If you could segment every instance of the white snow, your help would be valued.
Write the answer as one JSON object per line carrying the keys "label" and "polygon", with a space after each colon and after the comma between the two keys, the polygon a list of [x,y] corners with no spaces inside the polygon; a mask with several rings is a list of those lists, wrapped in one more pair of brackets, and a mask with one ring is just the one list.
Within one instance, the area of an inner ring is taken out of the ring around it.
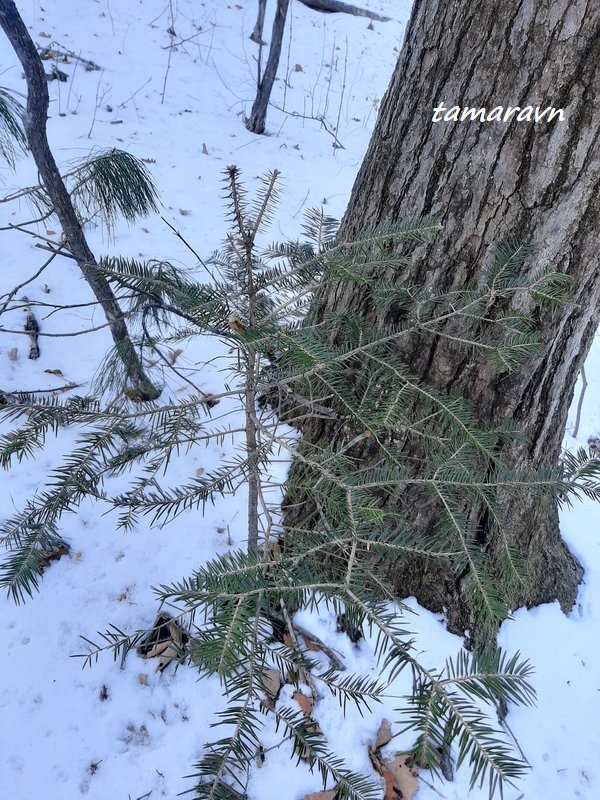
{"label": "white snow", "polygon": [[[99,148],[120,147],[146,160],[161,194],[163,216],[204,256],[217,248],[226,231],[225,208],[219,197],[225,166],[239,164],[252,192],[261,173],[276,168],[284,174],[283,200],[270,241],[296,237],[304,209],[324,205],[328,214],[341,217],[399,51],[411,4],[405,0],[363,0],[360,4],[395,18],[384,24],[346,15],[322,15],[294,2],[273,102],[287,111],[269,110],[266,136],[252,136],[242,124],[254,97],[257,46],[248,39],[254,24],[255,2],[199,2],[195,0],[57,0],[53,3],[17,3],[35,41],[44,46],[54,42],[102,66],[91,72],[74,59],[56,65],[70,76],[67,83],[51,82],[50,139],[57,161],[64,166]],[[151,587],[187,576],[210,556],[244,544],[245,497],[242,491],[199,512],[186,513],[164,529],[144,521],[132,532],[115,531],[115,519],[90,502],[63,519],[60,530],[71,545],[71,554],[46,569],[39,593],[20,606],[0,597],[0,627],[4,643],[0,674],[0,795],[20,800],[42,796],[47,800],[172,798],[194,786],[189,776],[205,742],[216,736],[210,725],[223,703],[217,678],[199,679],[191,666],[156,673],[154,663],[131,653],[122,665],[107,654],[89,669],[72,655],[86,651],[81,635],[94,639],[111,624],[128,633],[152,625],[158,605]],[[587,501],[562,514],[563,534],[587,570],[576,607],[566,617],[555,604],[519,612],[501,628],[500,642],[510,653],[518,649],[535,664],[534,684],[540,700],[535,708],[512,709],[507,721],[532,767],[527,777],[505,795],[513,800],[596,800],[600,795],[598,756],[600,750],[599,547],[597,506]],[[0,339],[0,386],[5,391],[48,389],[72,380],[87,391],[96,367],[110,343],[105,329],[76,338],[41,338],[41,359],[28,361],[26,337],[3,333]],[[298,800],[321,787],[318,775],[291,759],[291,745],[269,728],[265,731],[266,765],[252,768],[247,791],[251,800]],[[158,215],[130,227],[119,223],[112,237],[98,225],[87,230],[94,253],[168,259],[187,267],[195,260]],[[350,768],[370,772],[367,749],[383,717],[396,720],[397,698],[361,717],[349,703],[345,720],[335,700],[325,699],[315,707],[315,718]],[[38,488],[73,440],[64,430],[36,458],[0,475],[0,517],[12,516]],[[76,268],[67,259],[54,263],[24,290],[31,300],[89,303],[91,294]],[[4,231],[0,294],[35,273],[47,255],[30,236]],[[432,666],[439,666],[462,646],[437,617],[409,602],[408,626],[418,634],[418,646]],[[376,676],[371,644],[365,640],[356,648],[335,631],[335,619],[326,612],[301,617],[327,644],[343,652],[350,669]],[[578,442],[567,436],[569,447],[600,433],[598,346],[588,358],[588,385]],[[174,481],[215,466],[232,451],[228,441],[221,447],[195,448],[170,467],[169,480]],[[217,352],[211,341],[187,345],[179,363],[198,369],[195,378],[205,391],[220,390],[220,372],[201,366]],[[42,319],[44,332],[78,331],[104,323],[101,312],[80,307]],[[463,767],[453,781],[420,786],[419,800],[467,797],[469,772]],[[19,65],[5,38],[0,36],[0,85],[26,92]],[[2,167],[3,190],[37,182],[35,166],[27,158],[14,175]],[[23,201],[2,206],[2,227],[34,215]],[[21,328],[22,310],[2,317],[5,328]],[[337,134],[342,150],[321,123],[308,117],[322,117]],[[56,223],[48,223],[39,232],[57,240]],[[170,376],[166,392],[177,393],[181,382]],[[475,788],[470,796],[477,800],[488,793]],[[396,693],[409,691],[404,675]],[[266,16],[265,37],[270,38],[271,16]],[[7,354],[17,346],[17,360]],[[64,377],[45,372],[60,369]]]}

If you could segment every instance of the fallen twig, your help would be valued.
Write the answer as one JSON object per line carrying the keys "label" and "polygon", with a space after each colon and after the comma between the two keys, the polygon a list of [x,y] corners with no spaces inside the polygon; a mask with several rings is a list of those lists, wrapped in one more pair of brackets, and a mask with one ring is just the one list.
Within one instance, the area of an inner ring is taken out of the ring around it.
{"label": "fallen twig", "polygon": [[295,631],[303,636],[306,641],[314,643],[329,659],[336,670],[341,671],[346,671],[346,666],[334,650],[325,644],[320,638],[297,623],[292,622]]}
{"label": "fallen twig", "polygon": [[334,130],[321,114],[315,116],[302,113],[295,111],[289,111],[279,106],[272,102],[269,104],[274,108],[290,116],[302,119],[316,121],[320,123],[326,131],[328,133],[334,138],[334,148],[339,149],[346,149],[337,136]]}
{"label": "fallen twig", "polygon": [[47,394],[62,393],[77,388],[82,388],[85,384],[69,383],[62,386],[49,389],[34,389],[28,390],[8,391],[0,390],[0,396],[6,398],[10,397],[11,398],[25,397],[40,394]]}
{"label": "fallen twig", "polygon": [[[280,606],[282,610],[282,614],[293,646],[298,653],[302,653],[295,633],[294,626],[291,620],[283,599],[280,599]],[[309,686],[312,695],[315,702],[320,699],[320,695],[311,674],[309,670],[303,670],[306,684]]]}
{"label": "fallen twig", "polygon": [[40,354],[38,338],[39,332],[39,325],[31,309],[28,298],[24,296],[21,300],[25,304],[26,314],[27,314],[24,329],[28,334],[30,338],[30,346],[29,359],[35,359],[39,358]]}
{"label": "fallen twig", "polygon": [[56,57],[68,57],[84,64],[87,71],[92,71],[101,70],[100,66],[91,60],[82,57],[64,47],[54,40],[48,45],[44,47],[38,47],[39,55],[42,60],[47,60]]}
{"label": "fallen twig", "polygon": [[365,17],[376,21],[383,22],[390,21],[391,18],[383,16],[369,10],[360,8],[337,0],[301,0],[299,1],[310,9],[326,13],[347,13],[352,15]]}

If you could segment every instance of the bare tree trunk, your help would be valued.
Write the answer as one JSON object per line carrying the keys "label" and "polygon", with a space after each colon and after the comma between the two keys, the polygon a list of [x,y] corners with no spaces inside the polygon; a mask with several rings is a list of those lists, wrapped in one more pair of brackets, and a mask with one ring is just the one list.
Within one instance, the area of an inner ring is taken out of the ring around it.
{"label": "bare tree trunk", "polygon": [[276,77],[282,46],[282,41],[289,4],[289,0],[277,0],[277,7],[274,20],[267,64],[263,75],[258,86],[257,93],[250,115],[246,122],[246,127],[252,132],[258,134],[264,134],[267,109],[271,93]]}
{"label": "bare tree trunk", "polygon": [[59,220],[69,248],[84,276],[102,307],[109,323],[112,336],[120,356],[125,363],[135,398],[144,401],[157,398],[161,392],[151,382],[146,375],[138,355],[129,336],[123,313],[109,284],[96,267],[96,262],[88,244],[67,190],[61,177],[48,143],[46,129],[49,101],[47,83],[41,59],[13,0],[0,0],[0,23],[22,65],[27,82],[28,93],[24,127],[28,142],[44,186]]}
{"label": "bare tree trunk", "polygon": [[[384,223],[436,214],[444,229],[433,243],[419,247],[408,267],[384,279],[443,290],[474,282],[497,242],[511,235],[537,246],[537,253],[523,268],[532,274],[545,265],[571,276],[572,300],[553,313],[542,313],[532,304],[527,310],[539,318],[540,353],[515,373],[498,375],[490,363],[453,350],[445,340],[412,340],[401,353],[414,373],[437,388],[467,397],[481,421],[518,421],[528,436],[528,444],[513,447],[507,456],[515,466],[537,467],[557,464],[575,383],[600,320],[600,262],[598,251],[600,228],[600,93],[600,5],[580,0],[526,0],[522,3],[416,0],[396,70],[382,104],[379,119],[352,193],[340,234],[345,239]],[[559,600],[565,612],[573,606],[583,571],[560,537],[556,502],[508,495],[504,500],[515,543],[528,565],[528,583],[508,599],[512,608]],[[467,605],[461,582],[444,563],[433,565],[413,558],[389,566],[389,574],[400,596],[416,595],[422,604],[436,610],[447,609],[450,628],[462,631],[474,624],[474,611]],[[432,121],[433,110],[442,103],[449,107],[537,106],[563,108],[565,121],[520,121]],[[320,321],[326,312],[345,306],[367,317],[376,329],[397,319],[400,312],[383,315],[355,287],[340,283],[315,303],[312,321]],[[428,532],[436,522],[416,505],[411,512],[419,531]],[[305,441],[318,441],[324,428],[313,421],[303,429]],[[298,522],[298,512],[290,509],[285,523],[291,528]],[[493,552],[494,542],[482,531],[481,546]]]}
{"label": "bare tree trunk", "polygon": [[267,0],[258,0],[258,14],[254,29],[250,37],[251,40],[262,46],[264,43],[263,38],[262,40]]}

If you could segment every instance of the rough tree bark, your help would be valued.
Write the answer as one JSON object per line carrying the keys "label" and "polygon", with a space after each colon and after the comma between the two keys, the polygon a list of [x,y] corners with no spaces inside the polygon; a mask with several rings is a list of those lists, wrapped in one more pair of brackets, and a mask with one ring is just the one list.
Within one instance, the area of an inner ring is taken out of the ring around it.
{"label": "rough tree bark", "polygon": [[49,102],[47,83],[42,62],[26,27],[13,1],[9,0],[0,0],[0,24],[22,65],[28,88],[27,103],[23,121],[28,143],[40,174],[42,182],[59,220],[70,251],[106,315],[112,336],[119,353],[127,368],[128,377],[132,384],[131,396],[140,401],[156,399],[161,393],[146,376],[139,357],[129,336],[123,313],[109,284],[97,268],[95,258],[89,246],[65,185],[61,177],[48,142],[46,130]]}
{"label": "rough tree bark", "polygon": [[[540,317],[541,352],[516,373],[498,375],[488,363],[457,354],[444,342],[413,341],[403,354],[415,374],[439,388],[466,396],[481,421],[516,420],[529,436],[529,443],[508,453],[514,465],[556,465],[575,383],[600,319],[600,102],[600,5],[583,0],[526,0],[520,3],[416,0],[399,60],[382,105],[375,131],[355,183],[340,235],[344,240],[380,224],[426,215],[437,215],[444,228],[433,243],[419,247],[408,268],[386,279],[446,289],[475,279],[496,243],[510,235],[534,244],[538,251],[523,268],[534,273],[542,264],[571,275],[572,300],[553,314]],[[513,607],[558,600],[566,612],[574,603],[583,571],[560,537],[556,503],[517,497],[505,498],[516,542],[527,564],[530,580],[512,600]],[[389,574],[400,597],[414,594],[425,606],[438,611],[447,607],[449,628],[462,631],[474,623],[459,581],[442,563],[434,567],[413,560],[389,566]],[[552,106],[565,110],[565,121],[539,122],[432,122],[433,109],[443,101],[447,107]],[[393,313],[384,320],[365,296],[345,283],[317,300],[312,320],[318,321],[325,311],[347,306],[369,318],[375,328],[394,319]],[[305,441],[317,441],[324,431],[314,421],[303,429]],[[425,532],[434,522],[415,507],[415,523]],[[290,529],[298,522],[294,509],[288,509],[286,522]]]}

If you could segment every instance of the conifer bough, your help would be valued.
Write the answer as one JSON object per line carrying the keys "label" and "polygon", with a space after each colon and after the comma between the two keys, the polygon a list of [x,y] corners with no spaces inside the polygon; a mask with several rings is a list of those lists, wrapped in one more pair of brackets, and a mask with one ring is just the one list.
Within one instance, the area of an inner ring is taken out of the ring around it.
{"label": "conifer bough", "polygon": [[[1,524],[0,539],[9,552],[0,565],[0,585],[18,602],[38,588],[46,554],[60,548],[59,518],[89,497],[119,512],[117,527],[130,530],[143,514],[160,525],[248,487],[247,549],[231,549],[200,567],[189,577],[155,590],[161,604],[172,610],[190,638],[182,655],[203,674],[219,676],[228,705],[215,716],[215,726],[227,726],[205,749],[193,772],[196,800],[246,800],[247,773],[262,745],[265,725],[278,726],[293,743],[294,754],[320,772],[324,783],[335,783],[339,800],[379,800],[382,791],[376,777],[349,771],[313,719],[282,697],[273,696],[265,709],[265,670],[275,669],[297,688],[306,683],[314,696],[353,702],[359,710],[381,700],[403,669],[412,674],[401,702],[399,724],[415,732],[414,756],[418,765],[443,773],[448,759],[469,764],[472,785],[487,783],[491,797],[527,770],[492,717],[496,707],[534,702],[529,665],[517,654],[508,658],[494,646],[451,659],[440,669],[424,664],[386,574],[386,561],[424,556],[432,567],[441,560],[465,576],[470,597],[487,629],[493,631],[509,612],[506,589],[524,580],[522,560],[514,549],[501,507],[502,494],[600,498],[600,462],[583,451],[570,455],[558,469],[535,471],[507,467],[501,445],[522,436],[512,425],[480,426],[464,400],[436,390],[414,375],[398,353],[396,345],[417,333],[441,338],[462,352],[486,354],[505,375],[537,348],[534,318],[526,314],[489,316],[490,299],[507,303],[524,292],[551,307],[565,300],[565,276],[547,269],[523,278],[520,268],[529,251],[515,242],[499,245],[481,283],[450,292],[391,284],[389,279],[416,248],[440,229],[434,218],[383,226],[349,240],[339,238],[335,221],[314,209],[305,215],[305,241],[259,247],[258,240],[275,216],[278,172],[265,175],[254,200],[248,198],[237,167],[228,167],[225,181],[230,231],[222,249],[207,262],[221,278],[204,285],[167,262],[102,261],[105,276],[130,294],[132,309],[144,315],[149,293],[157,298],[156,341],[170,328],[166,342],[183,341],[209,331],[227,342],[223,357],[228,365],[223,396],[236,401],[229,411],[210,421],[200,415],[208,405],[200,394],[133,409],[118,403],[103,409],[94,398],[20,398],[1,409],[4,420],[19,423],[0,437],[0,467],[10,469],[15,461],[34,458],[49,436],[70,426],[79,430],[75,445],[22,510]],[[305,651],[294,634],[294,610],[324,605],[336,613],[340,629],[352,638],[367,626],[372,632],[380,679],[340,671],[326,651],[331,669]],[[340,281],[352,295],[365,288],[379,309],[399,308],[402,318],[376,332],[343,301],[319,325],[304,317],[315,290]],[[238,444],[235,454],[207,473],[170,482],[165,466],[179,451],[231,438]],[[295,527],[282,530],[279,490],[272,500],[271,461],[284,453],[297,459],[285,485],[287,502],[308,510]],[[86,664],[106,650],[123,659],[145,634],[127,635],[111,624],[97,644],[87,639]],[[502,547],[492,553],[479,545],[471,510],[482,505],[498,527]],[[331,435],[299,449],[295,432],[280,423],[281,416],[293,425],[308,417],[319,421]],[[430,533],[415,525],[414,508],[397,502],[412,487],[424,507],[437,510],[441,524]],[[141,466],[122,494],[112,497],[106,480],[135,466]],[[407,458],[405,441],[420,441],[425,459]],[[373,457],[367,464],[356,458],[363,441],[371,444]],[[289,629],[291,645],[282,640],[282,627]],[[272,414],[260,401],[261,395],[276,410]]]}

